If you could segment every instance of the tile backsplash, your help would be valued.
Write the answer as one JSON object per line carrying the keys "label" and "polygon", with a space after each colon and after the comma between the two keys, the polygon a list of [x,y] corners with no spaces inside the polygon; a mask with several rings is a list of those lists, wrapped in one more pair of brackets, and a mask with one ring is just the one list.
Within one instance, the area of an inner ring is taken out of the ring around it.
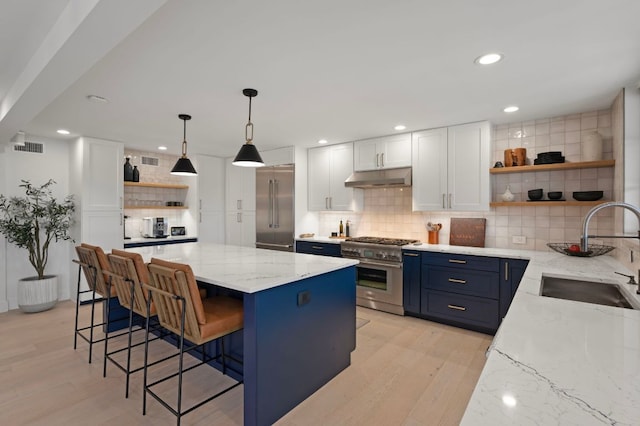
{"label": "tile backsplash", "polygon": [[[455,217],[486,218],[487,223],[485,243],[486,247],[521,249],[548,250],[547,242],[578,242],[582,233],[581,228],[582,220],[591,207],[554,205],[544,206],[507,206],[493,207],[487,212],[412,212],[412,188],[376,188],[364,190],[364,209],[360,212],[321,212],[319,232],[325,236],[337,231],[340,220],[352,222],[350,229],[353,236],[367,235],[413,239],[427,241],[426,223],[431,222],[444,224],[439,236],[440,244],[449,244],[450,218]],[[588,132],[597,131],[603,138],[603,159],[613,159],[611,109],[524,122],[517,122],[495,126],[492,131],[493,162],[504,161],[504,149],[525,147],[527,151],[527,164],[532,164],[539,152],[561,151],[568,163],[581,161],[581,138]],[[563,199],[572,200],[572,191],[603,189],[605,199],[614,199],[614,168],[602,168],[546,172],[520,173],[492,175],[492,200],[499,201],[508,184],[517,201],[526,201],[528,189],[542,188],[545,194],[549,191],[563,191]],[[614,230],[613,212],[605,210],[599,213],[591,220],[590,233],[609,236]],[[525,236],[525,244],[513,244],[514,236]],[[599,243],[612,244],[606,240],[592,240]]]}

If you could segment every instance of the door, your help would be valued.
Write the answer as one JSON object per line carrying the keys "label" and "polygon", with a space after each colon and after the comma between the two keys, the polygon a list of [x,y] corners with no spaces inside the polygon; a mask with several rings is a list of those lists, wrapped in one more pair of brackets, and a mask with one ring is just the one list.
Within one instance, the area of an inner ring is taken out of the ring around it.
{"label": "door", "polygon": [[334,147],[331,146],[327,147],[308,149],[308,209],[311,211],[318,211],[327,210],[329,203],[328,198],[330,195],[331,175],[332,175],[330,166],[331,162],[331,157]]}
{"label": "door", "polygon": [[353,205],[354,189],[345,187],[344,181],[353,173],[353,144],[344,144],[331,147],[330,158],[330,175],[329,179],[330,191],[330,209],[333,210],[345,211],[354,209]]}
{"label": "door", "polygon": [[380,163],[380,168],[392,168],[407,167],[411,166],[411,134],[407,133],[384,138],[384,143],[378,144],[383,146],[379,150],[381,154]]}
{"label": "door", "polygon": [[439,128],[415,133],[413,134],[412,147],[412,177],[413,211],[436,211],[446,209],[448,204],[447,171],[447,128]]}
{"label": "door", "polygon": [[448,192],[450,199],[448,207],[453,210],[472,211],[478,211],[489,210],[489,190],[490,186],[489,177],[490,160],[489,135],[489,124],[484,122],[450,127],[448,131]]}

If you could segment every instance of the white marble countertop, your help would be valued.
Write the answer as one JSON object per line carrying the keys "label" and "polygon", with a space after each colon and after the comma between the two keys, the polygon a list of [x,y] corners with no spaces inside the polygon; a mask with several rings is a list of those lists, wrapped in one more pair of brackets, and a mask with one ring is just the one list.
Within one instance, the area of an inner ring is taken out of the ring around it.
{"label": "white marble countertop", "polygon": [[552,252],[522,251],[427,245],[410,248],[432,251],[531,259],[511,306],[496,335],[488,352],[488,358],[462,420],[462,425],[586,425],[597,424],[640,425],[640,311],[585,303],[539,296],[542,275],[572,278],[585,278],[589,280],[621,285],[624,293],[636,307],[640,307],[640,297],[635,293],[637,286],[626,284],[626,278],[616,275],[613,271],[632,274],[611,256],[602,256],[591,258],[572,257]]}
{"label": "white marble countertop", "polygon": [[253,293],[333,271],[357,264],[358,260],[311,255],[235,246],[204,243],[184,243],[178,244],[132,248],[125,250],[140,253],[147,263],[153,257],[171,261],[189,264],[193,270],[197,280],[247,293]]}
{"label": "white marble countertop", "polygon": [[195,236],[191,236],[185,235],[187,236],[168,236],[164,238],[140,237],[134,237],[124,240],[124,244],[135,243],[147,243],[156,242],[161,243],[164,241],[177,241],[189,239],[198,238]]}

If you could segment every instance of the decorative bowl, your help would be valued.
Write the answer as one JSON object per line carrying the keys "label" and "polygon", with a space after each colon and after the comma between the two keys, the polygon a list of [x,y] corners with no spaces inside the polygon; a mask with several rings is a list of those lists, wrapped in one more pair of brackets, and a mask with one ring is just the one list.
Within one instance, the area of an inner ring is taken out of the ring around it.
{"label": "decorative bowl", "polygon": [[573,198],[578,201],[595,201],[601,199],[603,196],[603,191],[576,191],[578,192],[573,192]]}
{"label": "decorative bowl", "polygon": [[541,200],[543,196],[543,189],[534,189],[528,191],[528,196],[530,200],[535,200],[533,201],[540,200]]}
{"label": "decorative bowl", "polygon": [[558,200],[562,198],[563,192],[561,191],[550,191],[552,192],[548,192],[547,195],[550,200]]}
{"label": "decorative bowl", "polygon": [[556,252],[570,256],[585,257],[593,257],[603,255],[613,250],[615,247],[604,245],[594,244],[590,244],[587,251],[584,252],[580,251],[574,251],[570,250],[571,245],[572,246],[577,244],[573,243],[547,243],[547,246]]}

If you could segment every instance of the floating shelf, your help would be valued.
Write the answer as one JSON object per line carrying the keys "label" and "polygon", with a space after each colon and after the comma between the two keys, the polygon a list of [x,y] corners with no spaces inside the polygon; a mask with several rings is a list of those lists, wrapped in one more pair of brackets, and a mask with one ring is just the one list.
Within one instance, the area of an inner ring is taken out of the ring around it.
{"label": "floating shelf", "polygon": [[490,174],[526,173],[529,172],[552,171],[577,169],[592,168],[598,168],[611,167],[615,166],[615,160],[601,160],[599,161],[565,163],[560,163],[536,165],[516,166],[511,167],[493,168],[490,169]]}
{"label": "floating shelf", "polygon": [[185,206],[156,206],[152,205],[146,206],[130,206],[126,205],[125,204],[124,209],[186,209],[189,207]]}
{"label": "floating shelf", "polygon": [[175,189],[188,189],[189,187],[188,185],[180,184],[165,184],[161,183],[141,182],[133,182],[125,181],[124,184],[125,187],[129,186],[130,187],[145,187],[152,188]]}
{"label": "floating shelf", "polygon": [[491,202],[490,205],[492,207],[499,207],[522,206],[524,207],[535,206],[588,206],[589,207],[598,205],[609,201],[605,200],[589,201],[579,201],[567,200],[565,201],[525,201],[503,202]]}

